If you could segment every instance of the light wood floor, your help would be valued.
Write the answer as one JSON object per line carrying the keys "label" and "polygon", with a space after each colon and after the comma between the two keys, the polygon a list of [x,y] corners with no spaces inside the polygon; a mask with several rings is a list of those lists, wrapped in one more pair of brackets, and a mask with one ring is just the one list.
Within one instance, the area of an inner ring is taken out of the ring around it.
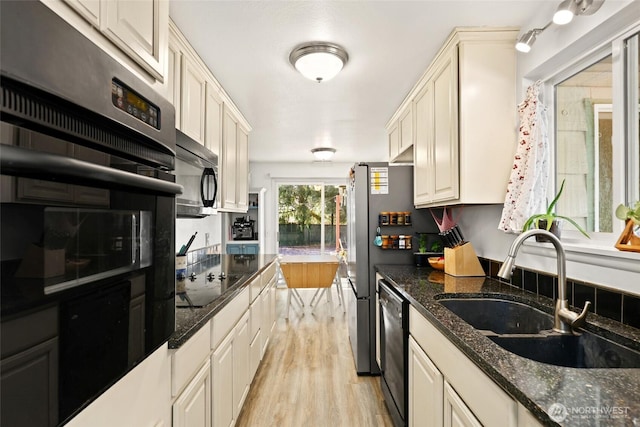
{"label": "light wood floor", "polygon": [[309,306],[314,290],[299,290],[305,302],[305,307],[301,308],[294,303],[291,308],[289,320],[285,319],[287,290],[278,288],[276,307],[278,318],[271,341],[251,386],[250,391],[236,425],[241,427],[250,426],[306,427],[347,426],[351,427],[388,426],[393,425],[383,399],[380,387],[380,377],[360,376],[356,374],[348,336],[346,316],[338,305],[335,290],[333,294],[335,318],[328,317],[328,305],[325,297],[312,314]]}

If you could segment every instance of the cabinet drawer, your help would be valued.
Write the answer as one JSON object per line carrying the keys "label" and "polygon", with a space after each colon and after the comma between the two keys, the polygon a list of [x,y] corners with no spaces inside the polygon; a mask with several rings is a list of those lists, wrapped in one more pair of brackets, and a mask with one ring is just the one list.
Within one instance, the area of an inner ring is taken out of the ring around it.
{"label": "cabinet drawer", "polygon": [[253,303],[256,299],[262,290],[263,286],[262,279],[261,281],[261,276],[258,276],[251,282],[250,287],[250,301]]}
{"label": "cabinet drawer", "polygon": [[270,266],[265,269],[261,275],[262,285],[263,288],[269,284],[274,276],[276,275],[276,271],[277,265],[274,261]]}
{"label": "cabinet drawer", "polygon": [[174,352],[171,359],[172,367],[172,396],[176,396],[188,383],[202,364],[204,360],[208,358],[210,352],[211,326],[211,322],[207,322],[198,332],[183,345]]}
{"label": "cabinet drawer", "polygon": [[517,403],[472,362],[425,318],[411,305],[410,312],[409,326],[411,335],[432,361],[481,423],[488,426],[517,426]]}
{"label": "cabinet drawer", "polygon": [[215,349],[224,338],[231,330],[242,316],[249,309],[249,302],[250,288],[246,287],[243,291],[230,302],[213,318],[212,331],[211,348]]}

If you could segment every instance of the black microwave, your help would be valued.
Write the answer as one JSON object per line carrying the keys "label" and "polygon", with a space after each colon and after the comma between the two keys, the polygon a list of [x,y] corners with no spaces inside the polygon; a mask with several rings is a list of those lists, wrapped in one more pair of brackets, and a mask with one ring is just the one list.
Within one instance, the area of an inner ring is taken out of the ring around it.
{"label": "black microwave", "polygon": [[175,168],[176,182],[183,187],[183,192],[176,199],[176,217],[181,218],[200,218],[217,213],[217,205],[218,183],[217,179],[218,167],[218,156],[214,153],[179,130],[176,130],[176,163]]}
{"label": "black microwave", "polygon": [[166,342],[175,329],[175,198],[183,190],[175,181],[175,108],[155,90],[105,53],[41,2],[3,2],[0,27],[0,309],[0,407],[0,425],[52,426],[65,423]]}

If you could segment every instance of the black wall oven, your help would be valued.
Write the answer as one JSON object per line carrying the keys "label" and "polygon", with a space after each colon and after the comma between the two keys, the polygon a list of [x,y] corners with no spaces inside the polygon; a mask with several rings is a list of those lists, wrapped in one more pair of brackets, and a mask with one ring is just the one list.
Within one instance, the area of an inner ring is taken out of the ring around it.
{"label": "black wall oven", "polygon": [[175,153],[174,108],[163,98],[39,2],[3,2],[1,15],[0,182],[1,340],[0,425],[62,425],[167,340],[175,328],[175,197],[182,189],[173,176]]}

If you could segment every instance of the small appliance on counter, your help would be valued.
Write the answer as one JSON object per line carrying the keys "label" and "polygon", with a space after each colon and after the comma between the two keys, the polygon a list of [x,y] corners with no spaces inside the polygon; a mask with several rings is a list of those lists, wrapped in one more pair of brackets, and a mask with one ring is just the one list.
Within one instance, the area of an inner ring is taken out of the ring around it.
{"label": "small appliance on counter", "polygon": [[255,240],[255,236],[254,229],[255,221],[251,219],[247,216],[248,217],[240,217],[235,220],[232,227],[232,236],[233,240]]}

